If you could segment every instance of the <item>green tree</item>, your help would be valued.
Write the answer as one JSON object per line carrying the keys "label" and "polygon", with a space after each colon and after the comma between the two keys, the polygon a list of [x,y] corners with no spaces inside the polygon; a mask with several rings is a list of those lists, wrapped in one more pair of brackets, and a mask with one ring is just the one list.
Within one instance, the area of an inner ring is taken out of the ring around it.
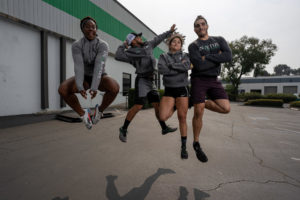
{"label": "green tree", "polygon": [[300,75],[300,68],[296,68],[298,69],[291,69],[291,74],[294,75]]}
{"label": "green tree", "polygon": [[290,67],[288,65],[284,64],[278,64],[280,65],[276,65],[273,70],[274,70],[274,75],[277,76],[288,75],[288,76],[290,75],[292,71]]}
{"label": "green tree", "polygon": [[256,74],[260,74],[257,72],[263,71],[266,65],[270,62],[271,58],[275,53],[277,47],[270,39],[264,40],[260,40],[254,37],[243,36],[240,39],[230,42],[229,45],[232,51],[232,61],[229,63],[225,63],[221,75],[223,79],[227,82],[231,83],[233,87],[233,95],[237,96],[241,78],[243,75],[247,75],[254,70],[256,70]]}

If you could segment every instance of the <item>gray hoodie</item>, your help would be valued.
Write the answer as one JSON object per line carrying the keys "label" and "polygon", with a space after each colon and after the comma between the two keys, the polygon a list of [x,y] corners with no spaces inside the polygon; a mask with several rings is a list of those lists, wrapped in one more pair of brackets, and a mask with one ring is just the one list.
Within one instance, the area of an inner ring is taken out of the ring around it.
{"label": "gray hoodie", "polygon": [[138,77],[151,77],[156,69],[156,61],[153,55],[153,49],[158,45],[172,33],[171,31],[167,31],[155,37],[153,40],[144,42],[143,46],[141,47],[131,47],[127,50],[124,44],[118,47],[115,57],[116,60],[126,62],[132,64],[136,69],[136,73]]}
{"label": "gray hoodie", "polygon": [[163,75],[163,83],[165,87],[173,87],[171,88],[180,87],[184,87],[188,85],[188,71],[190,68],[191,63],[187,54],[182,52],[183,51],[179,51],[173,54],[169,52],[161,55],[158,62],[158,69],[159,73]]}
{"label": "gray hoodie", "polygon": [[77,41],[72,44],[72,54],[74,62],[75,79],[77,88],[79,91],[84,90],[83,83],[85,75],[93,77],[92,79],[91,90],[95,91],[98,89],[101,79],[102,74],[105,73],[105,62],[108,55],[108,44],[104,41],[98,38],[93,39],[95,40],[89,41],[84,37]]}

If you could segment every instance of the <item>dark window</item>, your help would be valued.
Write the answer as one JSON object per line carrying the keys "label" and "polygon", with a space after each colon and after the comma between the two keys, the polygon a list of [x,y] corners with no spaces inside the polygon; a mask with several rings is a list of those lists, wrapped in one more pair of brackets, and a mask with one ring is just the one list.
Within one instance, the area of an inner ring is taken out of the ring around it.
{"label": "dark window", "polygon": [[257,93],[261,94],[261,90],[256,90],[254,89],[249,91],[252,93]]}
{"label": "dark window", "polygon": [[297,93],[297,86],[283,86],[283,93],[286,94],[292,94]]}
{"label": "dark window", "polygon": [[264,92],[265,96],[267,94],[277,94],[277,86],[265,86],[264,88]]}
{"label": "dark window", "polygon": [[131,88],[131,74],[125,73],[123,73],[123,96],[128,96],[129,89]]}

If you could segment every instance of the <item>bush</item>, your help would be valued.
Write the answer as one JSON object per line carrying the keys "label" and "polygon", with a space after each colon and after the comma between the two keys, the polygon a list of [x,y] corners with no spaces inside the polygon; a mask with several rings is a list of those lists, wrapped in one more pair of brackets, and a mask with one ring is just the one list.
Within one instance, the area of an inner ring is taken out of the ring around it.
{"label": "bush", "polygon": [[290,107],[295,107],[300,108],[300,101],[295,101],[290,103]]}
{"label": "bush", "polygon": [[[135,90],[134,88],[130,88],[130,89],[128,93],[128,105],[127,105],[129,109],[134,105],[135,94]],[[148,100],[143,107],[143,109],[151,108],[152,106],[152,105],[148,103]],[[159,89],[161,90],[158,90],[160,98],[161,99],[164,94],[164,90],[163,89]]]}
{"label": "bush", "polygon": [[283,105],[283,100],[273,99],[258,99],[254,100],[247,100],[249,101],[245,102],[245,105],[252,105],[265,106],[278,107],[282,107]]}
{"label": "bush", "polygon": [[236,95],[234,93],[234,89],[233,85],[226,85],[225,90],[227,94],[230,101],[235,101],[236,99]]}
{"label": "bush", "polygon": [[296,100],[298,98],[295,95],[291,94],[268,94],[264,96],[266,97],[264,98],[269,99],[282,99],[284,103],[288,103]]}
{"label": "bush", "polygon": [[243,93],[238,95],[238,99],[242,101],[246,101],[254,99],[262,99],[263,97],[264,96],[259,93]]}

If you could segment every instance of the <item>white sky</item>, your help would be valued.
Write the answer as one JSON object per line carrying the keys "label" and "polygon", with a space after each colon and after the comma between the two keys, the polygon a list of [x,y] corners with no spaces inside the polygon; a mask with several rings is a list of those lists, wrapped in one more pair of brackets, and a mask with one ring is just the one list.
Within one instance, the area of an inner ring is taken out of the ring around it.
{"label": "white sky", "polygon": [[273,73],[273,67],[279,64],[286,64],[292,68],[300,68],[300,0],[205,0],[137,0],[117,0],[125,7],[157,34],[159,34],[167,30],[175,23],[178,31],[186,36],[186,42],[184,47],[187,51],[188,44],[195,40],[197,37],[193,30],[193,23],[197,15],[202,15],[207,19],[209,26],[208,34],[212,36],[222,36],[228,41],[232,41],[240,38],[244,35],[255,37],[259,39],[271,39],[274,44],[276,44],[278,49],[274,57],[273,56],[270,63],[266,68],[268,72]]}

